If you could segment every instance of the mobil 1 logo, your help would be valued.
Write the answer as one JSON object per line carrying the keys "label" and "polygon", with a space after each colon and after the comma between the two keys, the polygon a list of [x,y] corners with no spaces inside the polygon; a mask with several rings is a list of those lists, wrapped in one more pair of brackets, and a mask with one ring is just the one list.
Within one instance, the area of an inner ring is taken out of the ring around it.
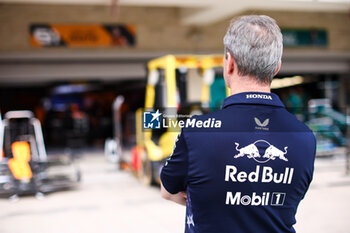
{"label": "mobil 1 logo", "polygon": [[249,206],[247,205],[254,206],[269,206],[267,205],[276,206],[283,206],[285,201],[286,193],[278,192],[264,192],[260,194],[253,192],[251,195],[247,194],[244,195],[240,192],[232,193],[234,192],[228,192],[227,191],[225,204],[228,205],[233,205],[240,206],[238,205]]}

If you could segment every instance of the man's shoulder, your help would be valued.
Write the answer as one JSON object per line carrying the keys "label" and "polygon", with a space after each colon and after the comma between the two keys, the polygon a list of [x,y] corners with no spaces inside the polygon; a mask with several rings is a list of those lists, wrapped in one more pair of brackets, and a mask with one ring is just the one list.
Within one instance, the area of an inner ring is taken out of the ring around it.
{"label": "man's shoulder", "polygon": [[285,109],[283,109],[281,120],[284,121],[285,125],[292,131],[302,132],[309,133],[313,133],[311,129],[304,123],[300,120],[293,114],[289,112]]}

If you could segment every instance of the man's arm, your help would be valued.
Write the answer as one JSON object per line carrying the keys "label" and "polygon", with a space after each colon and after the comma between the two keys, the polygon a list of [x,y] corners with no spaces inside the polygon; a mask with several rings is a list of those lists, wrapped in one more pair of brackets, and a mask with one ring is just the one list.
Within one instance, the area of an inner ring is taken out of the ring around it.
{"label": "man's arm", "polygon": [[181,205],[182,205],[186,206],[187,194],[185,192],[181,192],[174,194],[169,193],[164,187],[162,183],[161,184],[161,195],[164,199],[172,201]]}
{"label": "man's arm", "polygon": [[169,158],[162,169],[160,176],[161,180],[161,196],[166,199],[177,203],[182,205],[186,205],[186,201],[187,197],[186,193],[184,192],[187,188],[188,160],[188,151],[186,142],[184,137],[183,132],[180,132],[176,141],[172,155]]}

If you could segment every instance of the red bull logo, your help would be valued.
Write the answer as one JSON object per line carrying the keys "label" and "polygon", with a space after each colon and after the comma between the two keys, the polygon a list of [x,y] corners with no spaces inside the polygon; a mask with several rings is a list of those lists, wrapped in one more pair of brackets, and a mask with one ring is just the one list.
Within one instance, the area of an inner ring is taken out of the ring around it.
{"label": "red bull logo", "polygon": [[[275,146],[271,145],[268,141],[264,140],[257,140],[255,142],[245,146],[238,148],[240,147],[239,143],[235,142],[236,148],[235,146],[235,150],[239,152],[234,157],[235,159],[238,158],[246,156],[249,159],[254,159],[256,162],[261,163],[265,163],[271,160],[276,160],[274,159],[278,158],[284,161],[288,161],[288,160],[285,156],[287,153],[288,146],[284,147],[284,150],[279,149]],[[266,148],[263,156],[262,157],[259,151],[259,148]]]}
{"label": "red bull logo", "polygon": [[292,182],[294,172],[294,168],[292,168],[286,167],[283,172],[274,172],[273,168],[266,166],[260,167],[260,165],[257,165],[255,171],[248,173],[244,171],[238,171],[237,167],[232,165],[228,165],[226,166],[225,175],[225,181],[228,182],[245,182],[247,181],[252,183],[257,182],[266,183],[287,184],[291,184]]}

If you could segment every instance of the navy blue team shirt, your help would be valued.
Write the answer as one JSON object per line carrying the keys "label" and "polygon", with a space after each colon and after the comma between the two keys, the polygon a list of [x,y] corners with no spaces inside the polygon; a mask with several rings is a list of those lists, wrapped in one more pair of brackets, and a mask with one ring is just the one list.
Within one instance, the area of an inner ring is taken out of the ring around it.
{"label": "navy blue team shirt", "polygon": [[[299,203],[303,198],[311,182],[313,173],[316,145],[315,137],[308,127],[299,121],[287,111],[277,95],[270,93],[246,92],[233,95],[225,99],[221,110],[208,114],[191,118],[191,123],[182,129],[176,141],[173,153],[167,161],[161,172],[161,180],[164,187],[169,193],[174,194],[183,191],[187,192],[187,201],[185,227],[185,232],[210,233],[254,233],[295,232],[293,226],[296,222],[295,215]],[[212,126],[215,121],[219,127],[204,127],[206,121],[206,126]]]}

